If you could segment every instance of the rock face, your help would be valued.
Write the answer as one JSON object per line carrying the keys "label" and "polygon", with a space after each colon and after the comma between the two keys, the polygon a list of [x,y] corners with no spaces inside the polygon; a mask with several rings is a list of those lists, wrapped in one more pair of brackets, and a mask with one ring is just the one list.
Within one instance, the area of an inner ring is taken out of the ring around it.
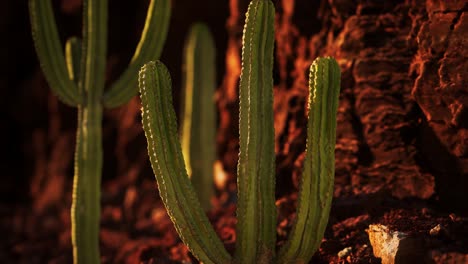
{"label": "rock face", "polygon": [[426,157],[428,168],[435,176],[437,191],[444,203],[456,202],[456,208],[467,207],[459,201],[467,200],[468,170],[468,75],[463,73],[468,72],[468,3],[461,1],[427,1],[426,6],[427,18],[420,20],[420,25],[416,34],[417,51],[411,66],[416,78],[413,88],[412,94],[425,116],[424,128],[422,132],[421,152]]}
{"label": "rock face", "polygon": [[[374,193],[384,189],[397,198],[417,197],[423,199],[435,197],[445,209],[462,211],[467,209],[468,204],[461,201],[468,200],[468,74],[468,22],[466,13],[468,6],[465,1],[408,0],[404,1],[367,1],[335,0],[315,2],[300,0],[276,1],[278,13],[276,28],[275,113],[276,144],[279,182],[283,187],[276,191],[280,194],[289,192],[300,176],[305,137],[305,100],[307,93],[307,70],[311,61],[318,55],[331,55],[338,59],[342,69],[342,89],[339,109],[336,154],[337,182],[351,187],[337,188],[336,195],[353,195],[363,193]],[[240,68],[239,39],[243,18],[240,14],[248,1],[231,0],[231,17],[227,20],[230,36],[224,87],[219,96],[221,112],[235,113],[221,118],[221,132],[236,129],[235,111],[236,101],[236,81],[230,74],[237,74]],[[235,133],[223,138],[223,144],[233,150],[236,143]],[[224,160],[226,164],[233,163],[232,154],[226,149]],[[291,171],[294,181],[289,182]]]}

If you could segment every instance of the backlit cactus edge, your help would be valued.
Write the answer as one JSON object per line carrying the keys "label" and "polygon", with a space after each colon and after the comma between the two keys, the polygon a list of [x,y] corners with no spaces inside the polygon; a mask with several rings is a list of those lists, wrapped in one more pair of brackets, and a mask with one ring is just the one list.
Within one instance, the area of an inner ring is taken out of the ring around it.
{"label": "backlit cactus edge", "polygon": [[140,95],[142,103],[142,121],[148,144],[149,157],[155,174],[162,199],[180,237],[194,255],[203,263],[307,263],[320,245],[328,219],[333,193],[334,169],[334,151],[336,136],[336,117],[340,85],[340,69],[334,58],[317,58],[310,67],[308,111],[307,146],[303,172],[298,198],[297,215],[290,234],[284,245],[276,252],[276,213],[274,192],[275,188],[273,106],[273,83],[274,7],[270,0],[252,0],[247,11],[243,37],[242,68],[240,83],[240,149],[238,169],[237,240],[236,251],[233,257],[226,251],[207,218],[187,175],[181,146],[177,134],[177,124],[171,98],[171,80],[167,69],[160,61],[150,62],[143,66],[139,74]]}
{"label": "backlit cactus edge", "polygon": [[87,264],[100,263],[99,249],[100,190],[101,182],[102,160],[102,134],[101,127],[103,107],[116,107],[125,103],[137,94],[137,73],[144,62],[159,58],[167,33],[170,15],[170,0],[151,0],[149,6],[144,28],[139,43],[128,67],[109,89],[104,90],[107,46],[107,24],[108,0],[83,0],[83,30],[82,41],[74,37],[67,40],[65,57],[63,53],[53,12],[51,0],[29,0],[30,18],[34,42],[43,72],[53,92],[65,103],[78,108],[78,120],[75,156],[75,169],[71,215],[72,227],[72,238],[74,262]]}

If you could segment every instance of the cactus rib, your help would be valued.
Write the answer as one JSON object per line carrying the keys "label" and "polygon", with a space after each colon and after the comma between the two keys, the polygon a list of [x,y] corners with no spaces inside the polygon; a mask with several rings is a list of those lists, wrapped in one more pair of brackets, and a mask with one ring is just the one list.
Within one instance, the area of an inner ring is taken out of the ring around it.
{"label": "cactus rib", "polygon": [[42,69],[49,84],[54,93],[65,103],[71,106],[76,106],[82,102],[82,98],[79,93],[77,85],[68,77],[65,60],[56,25],[52,9],[52,5],[50,0],[30,0],[29,5],[31,25],[34,43]]}
{"label": "cactus rib", "polygon": [[143,64],[149,61],[159,59],[164,44],[166,39],[170,17],[170,0],[151,0],[148,10],[144,28],[138,45],[132,58],[129,66],[123,73],[119,79],[113,83],[109,90],[104,95],[104,105],[109,108],[117,107],[128,101],[138,93],[137,73]]}
{"label": "cactus rib", "polygon": [[139,74],[140,95],[142,103],[142,121],[148,145],[148,152],[153,170],[157,180],[161,198],[181,238],[197,258],[205,263],[230,263],[230,257],[208,220],[198,200],[195,192],[186,173],[182,152],[177,133],[176,116],[172,105],[171,82],[167,69],[160,61],[150,62],[143,66]]}
{"label": "cactus rib", "polygon": [[334,149],[336,138],[336,117],[340,86],[340,70],[336,61],[332,58],[317,58],[310,67],[307,140],[306,155],[300,187],[298,202],[297,216],[291,232],[286,243],[280,250],[278,263],[307,263],[319,246],[327,224],[333,193],[335,162]]}
{"label": "cactus rib", "polygon": [[208,27],[203,24],[199,23],[192,26],[188,37],[186,41],[184,60],[185,75],[184,103],[181,113],[183,117],[182,121],[181,140],[182,149],[188,174],[199,198],[203,208],[207,211],[211,208],[211,198],[214,194],[213,177],[213,166],[216,159],[216,112],[214,98],[214,94],[216,86],[215,53],[215,45]]}
{"label": "cactus rib", "polygon": [[274,255],[276,236],[275,179],[274,127],[273,122],[273,82],[272,73],[273,69],[274,19],[275,12],[273,4],[270,0],[253,0],[249,6],[246,16],[243,38],[242,61],[242,68],[240,80],[240,150],[238,168],[238,204],[237,215],[238,219],[237,228],[237,246],[235,260],[239,263],[255,263],[261,260],[270,262]]}

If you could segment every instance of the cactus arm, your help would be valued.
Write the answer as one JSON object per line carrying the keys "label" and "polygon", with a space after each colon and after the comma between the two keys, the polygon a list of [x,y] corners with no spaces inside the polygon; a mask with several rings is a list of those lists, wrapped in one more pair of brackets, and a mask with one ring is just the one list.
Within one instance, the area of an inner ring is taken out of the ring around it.
{"label": "cactus arm", "polygon": [[183,154],[187,171],[202,206],[207,212],[211,207],[211,198],[214,194],[213,173],[213,167],[216,157],[216,111],[214,101],[214,95],[216,84],[215,57],[215,46],[210,32],[206,25],[202,24],[195,24],[191,29],[185,47],[185,82],[184,96],[185,101],[184,108],[182,112],[183,117],[182,122],[181,141]]}
{"label": "cactus arm", "polygon": [[274,141],[273,108],[273,77],[274,17],[275,13],[274,6],[270,0],[253,0],[250,4],[247,12],[243,38],[242,61],[242,68],[240,82],[240,150],[238,168],[237,246],[235,259],[237,263],[257,263],[261,261],[270,262],[274,255],[276,236],[275,179],[274,162],[275,164]]}
{"label": "cactus arm", "polygon": [[336,137],[336,117],[340,86],[340,69],[336,61],[332,58],[317,58],[310,67],[307,143],[306,155],[298,200],[297,216],[291,232],[286,243],[280,250],[278,263],[307,263],[320,245],[328,220],[333,194],[335,159],[334,153]]}
{"label": "cactus arm", "polygon": [[170,15],[170,0],[151,0],[147,14],[144,28],[139,43],[131,60],[129,67],[125,70],[121,76],[104,95],[104,105],[109,108],[116,107],[125,103],[138,93],[137,72],[145,62],[159,59],[163,46],[165,42],[169,25]]}
{"label": "cactus arm", "polygon": [[69,78],[73,81],[78,85],[79,81],[81,62],[81,40],[76,37],[72,37],[67,40],[65,47],[65,56]]}
{"label": "cactus arm", "polygon": [[77,85],[69,78],[63,53],[53,13],[51,0],[29,0],[29,6],[30,16],[33,39],[42,69],[49,84],[54,93],[65,103],[71,106],[76,106],[82,102],[82,98],[79,93]]}
{"label": "cactus arm", "polygon": [[139,74],[139,83],[142,105],[142,121],[148,145],[148,152],[151,164],[156,177],[161,198],[181,238],[195,256],[204,263],[230,263],[230,257],[208,220],[197,198],[186,172],[180,144],[177,133],[176,116],[172,105],[171,82],[167,69],[160,61],[150,62],[143,66]]}

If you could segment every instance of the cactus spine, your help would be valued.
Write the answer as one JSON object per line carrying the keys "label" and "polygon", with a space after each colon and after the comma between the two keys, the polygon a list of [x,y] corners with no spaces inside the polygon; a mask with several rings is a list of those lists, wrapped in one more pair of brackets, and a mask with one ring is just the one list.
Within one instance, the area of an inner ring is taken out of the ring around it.
{"label": "cactus spine", "polygon": [[204,263],[308,263],[320,244],[328,219],[333,191],[334,171],[334,150],[336,134],[336,117],[340,87],[340,69],[334,58],[317,58],[310,67],[308,111],[307,145],[298,203],[297,214],[292,231],[287,240],[276,256],[276,209],[274,203],[274,138],[272,96],[273,38],[274,8],[270,0],[252,0],[247,13],[243,39],[242,70],[240,84],[240,150],[238,170],[238,221],[236,233],[237,241],[236,253],[233,259],[227,253],[208,222],[186,173],[180,145],[175,135],[176,121],[171,101],[170,82],[169,74],[161,62],[151,62],[145,65],[140,72],[140,90],[142,102],[142,121],[148,143],[148,151],[163,202],[182,239],[197,258]]}
{"label": "cactus spine", "polygon": [[36,49],[44,74],[54,93],[65,103],[78,108],[78,124],[75,155],[75,170],[73,190],[73,201],[71,210],[73,254],[75,263],[99,263],[99,230],[100,208],[100,189],[102,165],[102,134],[101,127],[103,106],[113,107],[125,103],[137,92],[136,76],[137,69],[141,66],[142,62],[158,58],[166,36],[169,19],[169,0],[152,0],[149,7],[144,29],[140,42],[130,65],[119,80],[104,94],[107,40],[107,0],[84,0],[83,7],[83,38],[81,42],[76,38],[70,38],[66,45],[66,61],[64,56],[59,38],[50,0],[29,0],[29,6],[32,31]]}
{"label": "cactus spine", "polygon": [[185,78],[184,83],[185,89],[183,90],[185,103],[181,112],[183,117],[182,122],[181,138],[182,150],[188,174],[191,178],[192,183],[199,198],[201,204],[205,211],[209,210],[211,206],[211,198],[214,194],[213,175],[213,166],[216,159],[216,111],[214,99],[214,94],[216,86],[215,53],[215,45],[208,27],[203,24],[199,23],[192,26],[185,44],[184,64]]}

